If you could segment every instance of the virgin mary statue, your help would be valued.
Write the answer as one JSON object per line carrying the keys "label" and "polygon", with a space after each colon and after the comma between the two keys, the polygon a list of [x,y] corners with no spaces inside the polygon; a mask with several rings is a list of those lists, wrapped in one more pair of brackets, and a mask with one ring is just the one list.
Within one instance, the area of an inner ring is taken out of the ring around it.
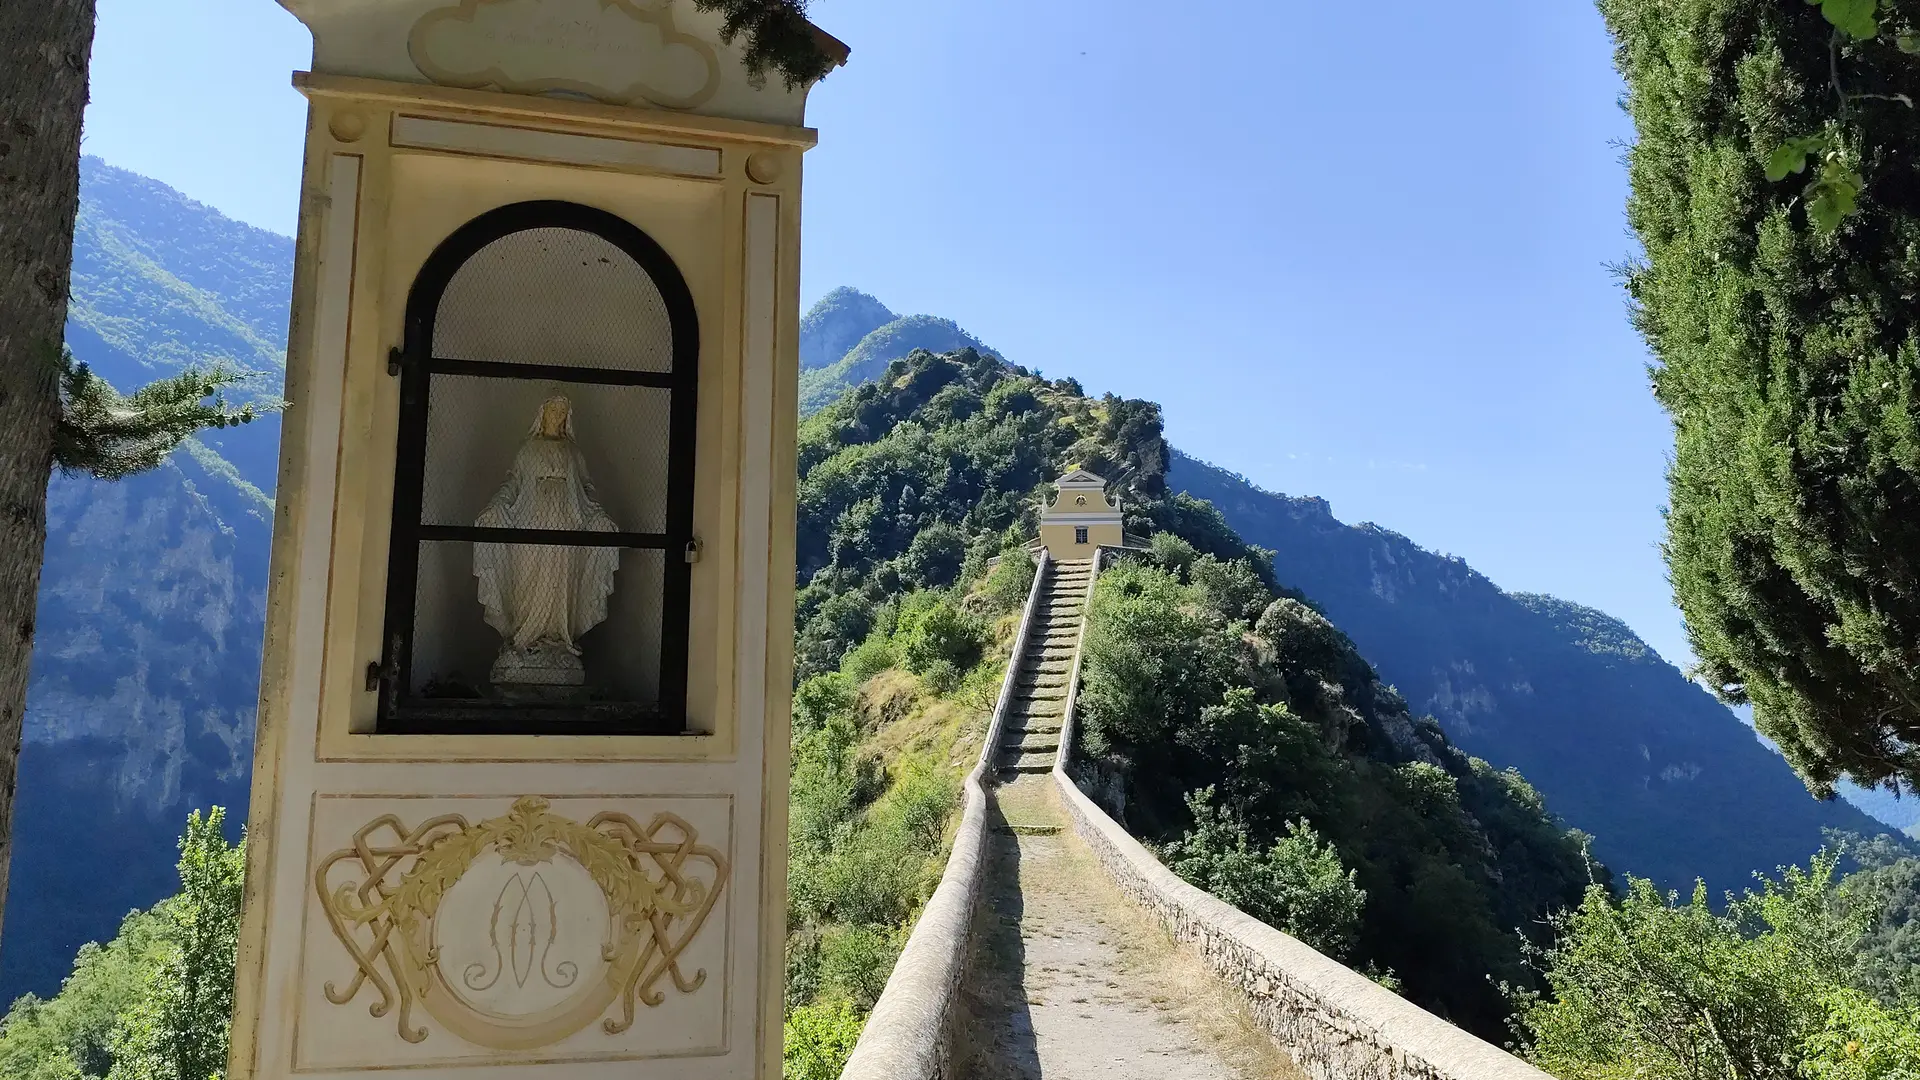
{"label": "virgin mary statue", "polygon": [[[486,621],[505,639],[489,676],[495,686],[579,687],[585,681],[579,646],[581,636],[604,620],[619,559],[619,548],[515,543],[475,543],[473,568]],[[617,528],[596,501],[583,456],[574,440],[571,403],[565,396],[553,396],[542,405],[500,488],[475,523],[481,527],[612,532]]]}

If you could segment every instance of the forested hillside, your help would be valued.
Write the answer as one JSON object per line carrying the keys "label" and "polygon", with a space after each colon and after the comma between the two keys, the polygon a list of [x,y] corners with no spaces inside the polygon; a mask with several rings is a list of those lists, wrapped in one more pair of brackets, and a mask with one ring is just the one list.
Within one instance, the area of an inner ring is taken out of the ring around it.
{"label": "forested hillside", "polygon": [[1814,800],[1781,757],[1765,748],[1737,718],[1609,615],[1552,597],[1507,593],[1462,561],[1435,554],[1384,528],[1340,523],[1324,500],[1270,494],[1227,472],[1175,453],[1168,482],[1214,504],[1249,541],[1273,550],[1278,579],[1312,597],[1417,712],[1433,714],[1462,749],[1527,775],[1561,817],[1592,835],[1601,860],[1685,892],[1702,876],[1717,890],[1743,884],[1753,872],[1806,861],[1828,827],[1870,835],[1884,830],[1846,802]]}
{"label": "forested hillside", "polygon": [[[1586,861],[1580,839],[1552,820],[1524,779],[1469,759],[1379,681],[1349,642],[1299,595],[1277,587],[1265,555],[1244,543],[1211,505],[1169,491],[1159,408],[1148,401],[1086,397],[1072,380],[1049,381],[969,349],[943,357],[917,351],[807,420],[801,437],[799,651],[803,677],[875,662],[862,656],[890,632],[889,611],[915,592],[979,578],[994,554],[1023,562],[1047,481],[1074,464],[1117,478],[1133,532],[1154,537],[1154,553],[1103,578],[1092,612],[1083,703],[1091,784],[1145,839],[1176,844],[1176,864],[1223,893],[1246,881],[1216,866],[1248,851],[1264,852],[1299,822],[1328,840],[1335,863],[1353,869],[1365,897],[1346,924],[1331,927],[1322,947],[1399,982],[1414,999],[1496,1038],[1508,1008],[1493,981],[1529,984],[1514,926],[1537,926],[1607,871]],[[1233,899],[1278,920],[1262,907],[1285,890],[1255,889]]]}
{"label": "forested hillside", "polygon": [[[49,993],[69,971],[79,945],[106,937],[130,909],[147,907],[175,889],[173,842],[189,809],[225,804],[231,834],[244,819],[250,769],[279,420],[271,414],[252,425],[211,433],[155,471],[115,483],[56,476],[50,490],[48,540],[30,684],[4,947],[0,947],[0,1002],[28,989]],[[292,260],[291,240],[236,223],[143,177],[85,160],[67,340],[77,356],[118,387],[129,389],[189,364],[221,358],[264,374],[255,390],[266,397],[279,393]]]}

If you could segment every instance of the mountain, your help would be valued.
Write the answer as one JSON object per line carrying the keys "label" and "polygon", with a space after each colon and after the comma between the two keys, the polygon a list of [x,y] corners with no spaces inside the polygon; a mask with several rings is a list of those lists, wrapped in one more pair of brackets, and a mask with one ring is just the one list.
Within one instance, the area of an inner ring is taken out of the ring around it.
{"label": "mountain", "polygon": [[[190,808],[226,805],[231,823],[244,822],[250,772],[279,423],[272,415],[185,446],[158,470],[113,484],[63,475],[53,480],[15,823],[14,860],[0,958],[0,1003],[22,992],[56,990],[80,944],[109,936],[123,915],[174,891],[173,843]],[[220,360],[263,373],[255,392],[273,398],[281,388],[293,241],[231,221],[153,181],[85,159],[67,340],[75,355],[123,390],[192,364]]]}
{"label": "mountain", "polygon": [[847,286],[840,286],[830,292],[811,307],[800,323],[799,365],[802,372],[809,372],[830,365],[854,349],[869,333],[900,318],[876,298]]}
{"label": "mountain", "polygon": [[1239,476],[1175,452],[1168,484],[1214,503],[1247,542],[1274,550],[1276,577],[1312,598],[1418,712],[1435,715],[1456,745],[1499,766],[1517,768],[1539,789],[1558,816],[1591,834],[1601,861],[1684,891],[1700,876],[1715,890],[1742,888],[1753,872],[1807,859],[1829,827],[1872,835],[1886,830],[1851,804],[1813,800],[1782,758],[1761,745],[1750,728],[1610,615],[1550,596],[1507,593],[1459,559],[1438,555],[1389,530],[1339,522],[1325,500],[1270,494]]}
{"label": "mountain", "polygon": [[[905,357],[917,348],[938,354],[970,348],[997,359],[999,355],[950,320],[927,315],[916,315],[893,319],[868,331],[843,355],[821,366],[803,369],[800,381],[800,403],[803,414],[814,412],[849,389],[877,378],[892,361]],[[842,332],[861,323],[846,320],[822,319],[814,325]],[[828,352],[829,345],[807,343],[803,331],[802,353],[818,358]],[[809,312],[807,319],[811,321],[836,294],[832,294]],[[887,310],[875,303],[879,311]]]}

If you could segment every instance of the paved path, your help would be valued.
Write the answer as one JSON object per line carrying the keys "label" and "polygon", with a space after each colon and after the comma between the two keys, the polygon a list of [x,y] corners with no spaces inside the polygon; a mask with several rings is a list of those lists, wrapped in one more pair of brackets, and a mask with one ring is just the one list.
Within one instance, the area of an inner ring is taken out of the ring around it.
{"label": "paved path", "polygon": [[994,789],[989,877],[976,915],[974,964],[966,991],[970,1030],[958,1075],[965,1080],[1296,1080],[1302,1075],[1252,1021],[1236,998],[1111,884],[1077,836],[1067,829],[1050,774],[1024,774]]}

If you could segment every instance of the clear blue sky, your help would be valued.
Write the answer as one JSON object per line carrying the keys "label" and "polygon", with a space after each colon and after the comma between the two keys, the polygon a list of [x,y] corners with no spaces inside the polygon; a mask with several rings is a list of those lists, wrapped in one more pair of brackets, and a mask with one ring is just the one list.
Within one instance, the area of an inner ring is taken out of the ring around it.
{"label": "clear blue sky", "polygon": [[[1630,136],[1603,26],[1589,3],[1500,0],[1471,12],[1422,0],[1353,5],[1234,0],[1200,6],[1116,0],[815,0],[814,18],[853,46],[853,63],[815,89],[810,115],[822,143],[809,157],[803,289],[808,302],[840,283],[869,290],[899,312],[948,315],[1020,364],[1163,404],[1174,444],[1286,493],[1324,495],[1342,519],[1374,521],[1469,562],[1508,589],[1550,592],[1618,614],[1671,659],[1686,655],[1658,552],[1668,426],[1647,391],[1644,355],[1608,266],[1631,255],[1619,144]],[[238,218],[282,232],[293,229],[304,106],[287,77],[309,59],[305,30],[270,0],[101,0],[87,149],[112,163],[156,177]]]}

